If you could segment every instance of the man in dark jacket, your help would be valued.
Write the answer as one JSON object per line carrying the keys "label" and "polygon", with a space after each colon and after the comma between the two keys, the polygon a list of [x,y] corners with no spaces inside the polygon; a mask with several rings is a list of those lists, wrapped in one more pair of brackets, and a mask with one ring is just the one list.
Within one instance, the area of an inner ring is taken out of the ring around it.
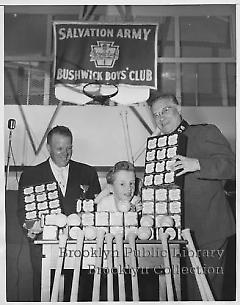
{"label": "man in dark jacket", "polygon": [[[48,133],[47,140],[47,146],[50,156],[46,161],[29,169],[26,169],[21,176],[19,184],[18,216],[19,216],[20,225],[26,228],[26,215],[23,188],[42,184],[56,182],[59,190],[59,199],[61,212],[67,215],[69,215],[76,212],[76,201],[84,194],[87,199],[94,199],[94,196],[100,192],[100,185],[96,171],[94,168],[88,165],[71,160],[72,152],[72,133],[66,126],[56,126]],[[34,301],[40,301],[41,275],[41,261],[42,251],[41,246],[34,244],[34,240],[40,236],[41,231],[40,222],[38,221],[34,223],[34,227],[26,231],[29,240],[31,261],[33,269],[33,283]]]}
{"label": "man in dark jacket", "polygon": [[[230,207],[225,197],[223,182],[227,179],[235,179],[235,157],[228,142],[217,127],[211,124],[189,125],[182,119],[181,112],[181,108],[175,96],[171,95],[159,95],[150,100],[150,104],[152,113],[157,126],[161,134],[169,134],[177,130],[181,125],[184,126],[184,133],[187,137],[187,151],[186,156],[176,156],[173,170],[178,171],[177,176],[185,175],[184,190],[184,218],[185,228],[190,228],[197,249],[201,250],[201,260],[212,291],[216,300],[222,300],[222,290],[224,270],[228,237],[232,236],[235,232],[235,221]],[[186,277],[187,283],[187,300],[201,300],[195,279],[190,273],[182,277]],[[188,260],[185,261],[189,264]]]}

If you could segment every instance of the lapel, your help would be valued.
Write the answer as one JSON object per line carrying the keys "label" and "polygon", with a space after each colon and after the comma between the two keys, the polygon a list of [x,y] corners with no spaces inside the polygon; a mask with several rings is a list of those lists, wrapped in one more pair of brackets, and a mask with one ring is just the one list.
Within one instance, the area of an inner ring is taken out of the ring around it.
{"label": "lapel", "polygon": [[83,179],[84,176],[81,176],[81,172],[79,172],[79,167],[71,160],[70,159],[69,166],[69,170],[67,184],[65,196],[64,198],[69,198],[67,199],[74,197],[79,198],[82,194],[81,183],[83,183],[82,179]]}
{"label": "lapel", "polygon": [[50,166],[49,159],[47,159],[45,163],[45,174],[47,178],[53,181],[54,181],[58,182],[57,181],[52,171]]}
{"label": "lapel", "polygon": [[74,167],[72,162],[71,161],[70,159],[69,164],[69,168],[68,177],[66,189],[65,196],[63,197],[67,197],[68,193],[70,190],[70,185],[73,185],[74,183],[73,184],[74,180]]}

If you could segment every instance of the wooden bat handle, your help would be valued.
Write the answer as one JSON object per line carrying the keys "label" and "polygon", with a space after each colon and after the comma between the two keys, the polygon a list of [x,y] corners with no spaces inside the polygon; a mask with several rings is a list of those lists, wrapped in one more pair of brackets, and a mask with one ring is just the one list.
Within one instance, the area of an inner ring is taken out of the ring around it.
{"label": "wooden bat handle", "polygon": [[[54,280],[51,297],[51,302],[57,302],[58,300],[59,287],[61,274],[63,264],[64,256],[65,255],[61,256],[59,255],[57,259],[57,266],[55,271]],[[65,250],[67,239],[67,235],[65,231],[64,233],[60,234],[59,239],[59,249],[60,249],[64,248]]]}
{"label": "wooden bat handle", "polygon": [[94,275],[93,288],[92,301],[99,301],[100,297],[100,286],[101,272],[99,272],[100,267],[101,269],[102,261],[102,256],[104,239],[105,231],[102,229],[98,229],[97,233],[96,246],[97,253],[99,253],[100,254],[96,256],[95,265],[95,271]]}
{"label": "wooden bat handle", "polygon": [[200,272],[195,272],[195,276],[199,289],[201,296],[203,301],[214,301],[214,298],[207,280],[205,275],[203,272],[202,266],[197,253],[191,236],[190,229],[189,228],[182,230],[182,234],[181,232],[183,238],[188,241],[187,248],[193,252],[193,256],[190,257],[190,262],[191,260],[192,266],[196,269],[194,270],[200,269]]}
{"label": "wooden bat handle", "polygon": [[131,259],[131,266],[136,273],[136,275],[133,274],[133,272],[131,272],[132,285],[133,301],[139,301],[139,295],[138,280],[137,269],[136,254],[135,256],[136,250],[136,246],[135,241],[137,236],[138,235],[133,232],[130,232],[127,236],[128,241],[131,248],[132,249],[130,257]]}
{"label": "wooden bat handle", "polygon": [[[78,295],[79,281],[81,267],[82,255],[78,256],[75,256],[74,266],[74,270],[72,284],[71,294],[70,298],[70,302],[77,302]],[[77,233],[76,250],[77,251],[79,250],[81,253],[82,254],[83,245],[84,241],[84,234],[83,230],[79,230]]]}
{"label": "wooden bat handle", "polygon": [[112,271],[113,265],[113,241],[114,235],[111,233],[107,233],[105,236],[106,241],[107,245],[108,254],[107,259],[107,266],[109,270],[109,271],[107,274],[107,299],[108,301],[112,301],[114,300],[113,287],[113,275]]}
{"label": "wooden bat handle", "polygon": [[169,234],[163,232],[163,233],[160,234],[160,236],[162,243],[162,247],[164,251],[165,253],[166,251],[166,255],[164,255],[164,265],[166,270],[167,268],[170,272],[165,273],[166,283],[167,289],[167,293],[168,301],[174,301],[174,297],[173,290],[171,273],[170,256],[168,245],[168,242]]}
{"label": "wooden bat handle", "polygon": [[166,282],[165,275],[163,274],[159,274],[159,300],[162,301],[167,301],[166,288]]}
{"label": "wooden bat handle", "polygon": [[123,270],[124,264],[123,255],[124,257],[123,246],[123,233],[116,233],[115,237],[116,245],[117,252],[118,254],[116,262],[118,273],[118,277],[119,295],[119,301],[125,301],[126,299],[125,286],[124,273],[120,270]]}

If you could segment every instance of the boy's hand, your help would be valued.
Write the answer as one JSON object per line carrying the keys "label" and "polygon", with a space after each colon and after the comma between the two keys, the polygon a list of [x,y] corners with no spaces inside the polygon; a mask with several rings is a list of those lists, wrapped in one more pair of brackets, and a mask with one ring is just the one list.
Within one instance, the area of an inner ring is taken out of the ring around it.
{"label": "boy's hand", "polygon": [[112,191],[111,186],[110,184],[106,184],[106,185],[101,192],[97,195],[95,199],[95,203],[99,203],[101,200],[103,198],[109,195],[109,193],[110,195]]}
{"label": "boy's hand", "polygon": [[132,198],[132,203],[136,208],[136,212],[140,212],[142,209],[142,204],[140,196],[134,196],[133,200]]}

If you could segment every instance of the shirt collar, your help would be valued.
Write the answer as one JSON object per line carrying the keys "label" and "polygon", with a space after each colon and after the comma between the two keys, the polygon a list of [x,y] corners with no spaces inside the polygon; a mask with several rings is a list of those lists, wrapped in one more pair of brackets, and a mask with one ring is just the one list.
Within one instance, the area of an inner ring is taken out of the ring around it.
{"label": "shirt collar", "polygon": [[67,166],[63,167],[58,167],[53,161],[51,157],[50,156],[49,161],[50,165],[52,169],[58,171],[58,172],[62,170],[64,171],[68,171],[69,169],[69,162]]}

